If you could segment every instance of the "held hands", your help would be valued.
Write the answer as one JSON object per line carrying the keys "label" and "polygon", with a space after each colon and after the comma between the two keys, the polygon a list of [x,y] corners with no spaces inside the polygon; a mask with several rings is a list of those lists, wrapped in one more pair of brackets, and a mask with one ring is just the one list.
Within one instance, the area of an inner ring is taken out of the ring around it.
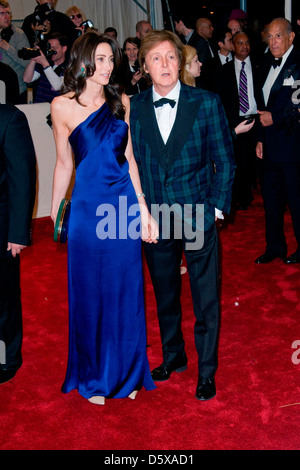
{"label": "held hands", "polygon": [[158,225],[154,218],[151,215],[148,210],[147,206],[144,204],[140,204],[141,223],[142,229],[142,239],[144,242],[153,243],[157,243],[159,235]]}
{"label": "held hands", "polygon": [[11,251],[13,257],[16,257],[17,254],[20,254],[23,249],[26,248],[26,245],[22,245],[9,242],[8,241],[7,250],[7,251]]}

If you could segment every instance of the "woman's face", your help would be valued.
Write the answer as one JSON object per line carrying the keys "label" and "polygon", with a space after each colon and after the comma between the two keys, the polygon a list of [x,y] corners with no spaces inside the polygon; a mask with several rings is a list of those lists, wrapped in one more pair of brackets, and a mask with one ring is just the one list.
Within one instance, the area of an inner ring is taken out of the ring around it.
{"label": "woman's face", "polygon": [[96,47],[95,58],[95,65],[96,67],[93,76],[87,78],[87,83],[88,81],[104,86],[109,83],[110,77],[114,67],[114,57],[113,52],[111,46],[107,43],[101,43]]}
{"label": "woman's face", "polygon": [[72,21],[75,25],[77,27],[79,27],[82,23],[83,21],[81,13],[78,11],[75,11],[71,12],[70,16],[69,16]]}
{"label": "woman's face", "polygon": [[130,64],[133,65],[137,59],[138,55],[138,46],[135,44],[128,42],[127,42],[125,46],[125,50],[124,51],[128,58]]}
{"label": "woman's face", "polygon": [[202,63],[198,60],[198,55],[195,55],[193,59],[192,59],[190,63],[186,64],[186,67],[190,74],[195,78],[200,76]]}

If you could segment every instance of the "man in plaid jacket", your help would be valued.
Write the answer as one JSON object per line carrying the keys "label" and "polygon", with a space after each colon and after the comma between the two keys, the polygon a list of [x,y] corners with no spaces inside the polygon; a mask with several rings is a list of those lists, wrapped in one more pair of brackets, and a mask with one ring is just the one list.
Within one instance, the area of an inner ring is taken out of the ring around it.
{"label": "man in plaid jacket", "polygon": [[224,111],[218,96],[207,91],[187,86],[178,80],[182,43],[176,35],[168,31],[150,31],[143,40],[140,50],[140,64],[152,79],[153,87],[131,99],[131,131],[134,153],[139,168],[142,186],[151,214],[160,220],[160,238],[157,244],[147,244],[144,249],[156,297],[163,352],[163,363],[152,371],[154,381],[168,380],[173,371],[181,372],[187,368],[187,359],[181,327],[180,278],[180,264],[184,250],[190,282],[196,320],[194,333],[198,358],[199,374],[196,391],[196,399],[207,400],[216,395],[214,378],[217,366],[217,345],[219,325],[218,258],[217,235],[215,221],[217,216],[230,211],[234,166],[231,137]]}

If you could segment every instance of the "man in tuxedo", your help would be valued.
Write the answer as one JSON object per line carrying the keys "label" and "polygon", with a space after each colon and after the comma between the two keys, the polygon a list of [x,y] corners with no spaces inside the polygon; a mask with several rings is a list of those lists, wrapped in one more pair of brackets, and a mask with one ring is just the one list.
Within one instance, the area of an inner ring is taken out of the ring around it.
{"label": "man in tuxedo", "polygon": [[36,165],[34,148],[27,120],[23,112],[11,105],[1,104],[0,109],[0,238],[0,342],[5,345],[5,361],[1,357],[0,370],[0,383],[6,382],[12,378],[21,366],[22,362],[21,348],[22,344],[22,314],[20,284],[20,253],[29,243],[31,221],[35,195]]}
{"label": "man in tuxedo", "polygon": [[[271,22],[268,29],[270,54],[262,71],[261,90],[258,112],[260,116],[261,130],[256,150],[258,157],[262,159],[263,168],[262,192],[264,201],[266,232],[266,252],[254,261],[258,264],[268,263],[280,257],[286,264],[300,263],[300,137],[299,90],[300,70],[300,53],[293,45],[295,34],[289,21],[284,18],[278,18]],[[284,215],[287,203],[289,207],[297,246],[295,253],[287,257],[287,245],[284,232]]]}
{"label": "man in tuxedo", "polygon": [[140,47],[140,65],[150,76],[154,86],[131,99],[131,129],[134,153],[139,168],[142,185],[148,205],[155,218],[161,215],[160,238],[156,245],[149,248],[144,246],[146,258],[155,291],[162,344],[163,363],[152,371],[154,381],[166,381],[174,371],[179,372],[187,368],[187,359],[181,325],[180,287],[181,283],[180,266],[183,249],[186,257],[196,320],[194,333],[198,359],[198,380],[195,397],[200,400],[207,400],[215,396],[216,391],[214,378],[217,366],[217,345],[219,326],[218,255],[215,220],[217,213],[228,212],[230,208],[234,166],[231,138],[224,110],[218,96],[204,90],[187,86],[178,80],[181,58],[182,44],[179,38],[170,31],[150,31]]}
{"label": "man in tuxedo", "polygon": [[[233,129],[241,122],[248,119],[253,119],[257,112],[257,106],[255,98],[255,83],[258,70],[250,57],[250,44],[249,37],[243,32],[238,32],[233,36],[234,56],[234,60],[222,66],[217,76],[216,89],[220,96],[226,112],[229,123],[231,129]],[[234,133],[234,152],[236,164],[237,165],[233,190],[233,200],[235,207],[239,210],[246,210],[252,202],[253,197],[251,187],[255,185],[256,173],[256,156],[255,149],[256,145],[255,132],[254,126],[249,132],[240,134],[237,137]]]}

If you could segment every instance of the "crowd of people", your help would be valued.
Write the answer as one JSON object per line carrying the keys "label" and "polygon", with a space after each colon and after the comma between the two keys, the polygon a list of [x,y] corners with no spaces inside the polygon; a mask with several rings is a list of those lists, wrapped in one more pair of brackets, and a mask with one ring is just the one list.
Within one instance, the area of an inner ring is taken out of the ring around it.
{"label": "crowd of people", "polygon": [[[54,1],[37,0],[39,9],[25,19],[22,29],[12,26],[9,2],[0,0],[0,28],[7,33],[0,40],[1,64],[11,68],[19,85],[18,103],[26,102],[27,85],[35,84],[34,102],[50,102],[57,157],[54,175],[51,217],[55,223],[61,201],[65,196],[72,174],[75,158],[76,178],[72,195],[68,240],[70,330],[68,367],[62,392],[75,389],[90,402],[100,405],[108,398],[134,397],[142,387],[152,391],[156,382],[168,380],[172,373],[186,370],[188,362],[181,326],[182,315],[180,297],[181,274],[180,267],[184,252],[191,288],[195,317],[195,343],[198,356],[198,376],[195,395],[198,400],[205,401],[215,397],[219,322],[218,237],[216,223],[232,210],[247,210],[252,202],[254,189],[261,188],[266,216],[266,250],[255,262],[263,265],[280,257],[286,265],[300,263],[300,108],[295,86],[300,79],[299,35],[286,18],[270,18],[258,35],[249,25],[247,13],[241,10],[233,10],[223,27],[214,28],[212,18],[194,18],[182,13],[173,15],[175,31],[154,30],[148,21],[137,22],[135,36],[126,38],[120,50],[117,30],[111,25],[101,35],[77,7],[71,6],[64,15],[53,9]],[[147,356],[141,254],[141,239],[155,294],[161,336],[163,363],[150,372]],[[134,219],[124,218],[121,197],[139,207],[140,237],[109,238],[97,221],[99,201],[114,205],[123,233],[128,231]],[[22,237],[11,238],[9,227],[1,245],[1,279],[7,272],[5,244],[14,259],[28,243],[23,233],[29,230],[27,221],[20,220]],[[288,205],[298,246],[296,252],[289,255],[284,233],[284,213]],[[0,367],[0,383],[13,377],[21,363],[20,340],[9,365]],[[166,236],[164,213],[154,216],[151,209],[155,206],[173,208]],[[3,141],[1,151],[7,161],[12,150]],[[36,56],[28,58],[25,51],[39,49]],[[32,152],[24,158],[32,168]],[[32,211],[32,186],[27,210]],[[17,297],[20,318],[20,296],[14,292],[14,303]],[[43,12],[45,21],[36,21],[37,15]],[[193,206],[189,215],[181,211],[188,206]],[[198,208],[204,206],[200,223]],[[9,316],[9,298],[4,316]],[[24,50],[22,59],[16,52]],[[178,237],[179,227],[185,231]],[[8,228],[10,216],[5,215]]]}

